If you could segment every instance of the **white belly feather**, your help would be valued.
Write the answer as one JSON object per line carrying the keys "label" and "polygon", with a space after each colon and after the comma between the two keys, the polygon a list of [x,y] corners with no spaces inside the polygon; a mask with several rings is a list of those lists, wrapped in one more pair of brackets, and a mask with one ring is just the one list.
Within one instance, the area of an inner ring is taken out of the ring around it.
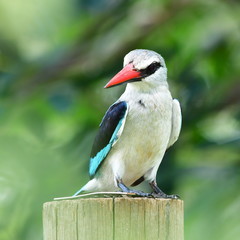
{"label": "white belly feather", "polygon": [[[97,180],[99,189],[106,190],[116,190],[116,185],[114,181],[115,177],[121,178],[124,184],[128,186],[144,175],[148,178],[154,178],[149,180],[154,180],[156,174],[156,170],[152,176],[151,171],[153,168],[157,169],[162,160],[164,154],[166,150],[171,132],[172,116],[172,98],[170,93],[166,87],[161,91],[149,94],[137,94],[137,98],[128,95],[127,91],[121,96],[120,101],[127,101],[129,108],[125,125],[121,136],[117,142],[113,147],[104,162],[100,170],[101,172]],[[150,176],[146,176],[149,171]]]}

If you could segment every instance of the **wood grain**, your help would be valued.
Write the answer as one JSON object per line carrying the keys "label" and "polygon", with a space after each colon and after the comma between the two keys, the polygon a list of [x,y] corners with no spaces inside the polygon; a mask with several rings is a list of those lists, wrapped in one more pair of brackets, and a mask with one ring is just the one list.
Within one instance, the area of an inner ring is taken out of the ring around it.
{"label": "wood grain", "polygon": [[184,240],[183,225],[183,200],[143,198],[119,197],[115,198],[89,198],[74,200],[67,200],[44,203],[43,214],[44,240],[128,240],[132,240],[136,239],[141,240]]}

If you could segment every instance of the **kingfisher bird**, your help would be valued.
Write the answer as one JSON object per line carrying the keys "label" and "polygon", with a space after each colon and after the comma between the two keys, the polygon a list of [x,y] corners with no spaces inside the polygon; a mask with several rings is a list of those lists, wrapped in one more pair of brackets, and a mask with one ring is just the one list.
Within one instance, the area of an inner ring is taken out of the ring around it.
{"label": "kingfisher bird", "polygon": [[[176,142],[180,133],[182,118],[180,105],[178,100],[172,98],[167,81],[167,68],[164,60],[162,56],[154,51],[142,49],[137,49],[129,52],[124,58],[124,68],[110,80],[104,88],[108,88],[127,83],[125,91],[121,96],[107,111],[101,123],[93,145],[90,160],[89,172],[91,180],[73,195],[76,196],[83,192],[106,191],[121,191],[135,194],[145,197],[151,196],[163,198],[178,198],[178,195],[166,195],[158,186],[156,180],[156,175],[160,164],[167,149]],[[147,193],[131,188],[137,185],[146,180],[153,190],[153,193]]]}

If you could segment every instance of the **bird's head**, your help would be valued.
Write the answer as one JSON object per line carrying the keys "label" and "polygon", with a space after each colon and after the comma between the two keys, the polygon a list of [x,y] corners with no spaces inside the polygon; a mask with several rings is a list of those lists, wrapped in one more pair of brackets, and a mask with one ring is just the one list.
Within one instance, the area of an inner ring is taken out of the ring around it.
{"label": "bird's head", "polygon": [[125,83],[132,83],[136,84],[140,86],[144,84],[152,87],[156,87],[160,85],[167,85],[167,69],[163,57],[157,53],[149,50],[138,49],[130,52],[124,57],[124,68],[111,79],[105,87],[107,88],[119,85]]}

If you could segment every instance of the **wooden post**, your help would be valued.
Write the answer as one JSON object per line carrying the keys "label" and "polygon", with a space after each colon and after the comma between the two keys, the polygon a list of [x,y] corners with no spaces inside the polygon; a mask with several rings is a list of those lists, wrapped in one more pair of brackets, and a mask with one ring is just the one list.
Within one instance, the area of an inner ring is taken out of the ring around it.
{"label": "wooden post", "polygon": [[183,240],[183,200],[140,198],[135,198],[117,197],[115,198],[93,198],[48,202],[44,204],[43,211],[44,240],[136,240]]}

